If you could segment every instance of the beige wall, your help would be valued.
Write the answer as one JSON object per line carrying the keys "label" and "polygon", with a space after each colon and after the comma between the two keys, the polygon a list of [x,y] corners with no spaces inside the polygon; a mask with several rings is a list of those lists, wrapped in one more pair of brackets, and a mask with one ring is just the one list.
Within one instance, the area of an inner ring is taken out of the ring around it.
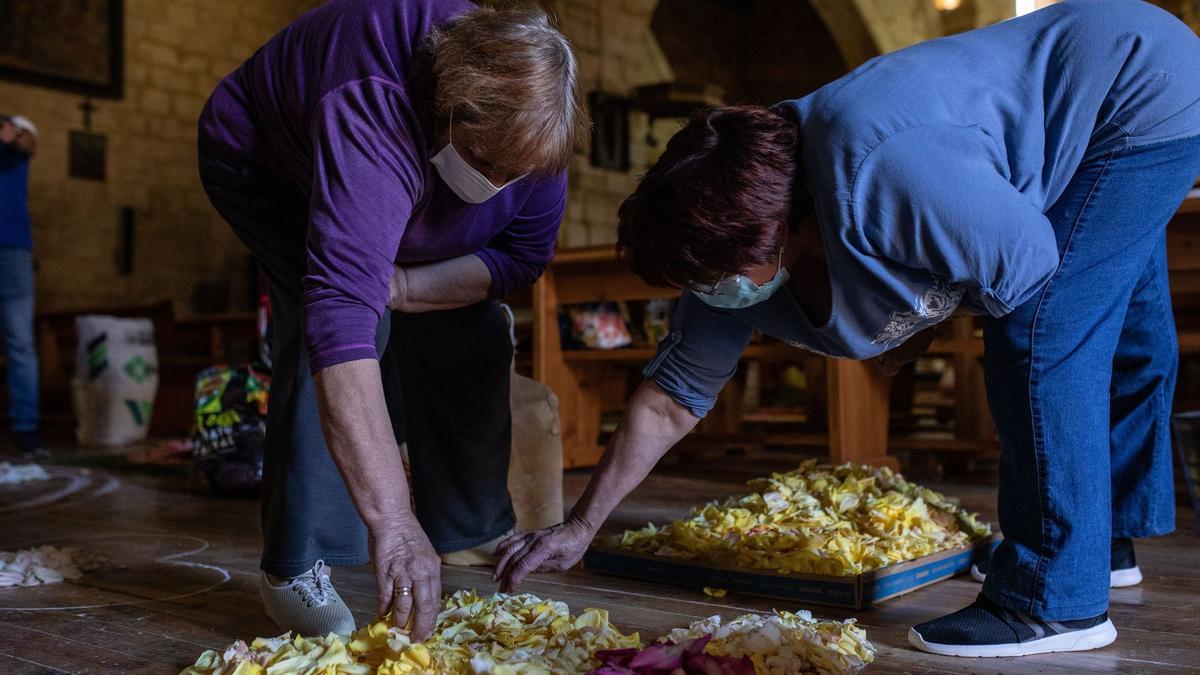
{"label": "beige wall", "polygon": [[[671,80],[675,75],[649,27],[659,0],[542,0],[558,16],[563,32],[572,40],[578,53],[584,91],[601,89],[610,94],[629,95],[637,85]],[[807,0],[828,28],[845,63],[851,68],[874,56],[942,35],[944,19],[928,0]],[[647,120],[643,114],[634,113],[631,127],[631,171],[619,172],[590,167],[586,138],[570,169],[571,190],[560,240],[561,247],[607,244],[615,242],[616,212],[621,200],[632,191],[651,154],[644,142]],[[961,19],[974,25],[983,25],[1011,16],[1013,0],[965,0]],[[664,143],[679,122],[662,119],[655,124],[655,136]],[[696,50],[721,47],[697,40]],[[714,82],[720,79],[721,71],[714,69]],[[709,7],[712,12],[728,11]]]}
{"label": "beige wall", "polygon": [[[130,304],[166,298],[176,299],[178,309],[186,310],[196,281],[230,279],[232,300],[240,303],[247,293],[246,257],[230,232],[211,209],[195,176],[195,124],[202,105],[217,82],[312,0],[131,0],[125,1],[125,98],[119,101],[97,100],[91,130],[108,136],[108,179],[103,183],[67,178],[67,134],[82,127],[80,95],[0,81],[0,111],[28,115],[40,129],[39,150],[31,165],[30,198],[38,273],[38,301],[42,309],[59,309],[106,304]],[[117,273],[119,208],[132,205],[136,215],[136,255],[133,274],[124,278]]]}
{"label": "beige wall", "polygon": [[1195,31],[1200,35],[1200,0],[1149,0],[1153,3],[1160,6],[1174,14],[1186,23]]}
{"label": "beige wall", "polygon": [[[208,204],[195,176],[195,118],[213,85],[274,32],[318,0],[126,0],[126,97],[118,102],[98,100],[92,129],[109,137],[108,181],[97,183],[67,178],[67,132],[81,127],[80,96],[0,81],[0,112],[27,114],[42,128],[40,152],[33,162],[30,199],[39,272],[39,301],[43,309],[60,309],[102,304],[131,304],[171,297],[186,312],[196,283],[227,280],[235,307],[246,297],[246,254]],[[672,80],[675,75],[649,27],[659,0],[543,0],[577,48],[583,89],[629,95],[637,85]],[[876,54],[940,35],[945,23],[928,0],[809,0],[830,30],[845,61],[852,67]],[[590,168],[586,138],[572,163],[570,193],[560,243],[568,247],[611,243],[615,238],[616,209],[648,164],[646,116],[632,116],[630,172]],[[125,278],[117,274],[119,208],[133,205],[138,220],[134,274]],[[1005,18],[1011,11],[1012,0],[964,0],[965,22],[981,25]],[[1200,0],[1157,0],[1199,29]],[[656,123],[655,135],[664,142],[677,123],[666,120]]]}
{"label": "beige wall", "polygon": [[[545,0],[544,4],[558,17],[563,31],[571,40],[577,52],[583,92],[599,90],[614,94],[629,94],[638,85],[672,80],[673,74],[650,31],[650,21],[658,0]],[[644,115],[634,114],[631,126],[631,171],[623,172],[594,168],[589,165],[587,138],[583,140],[570,168],[570,190],[565,218],[560,236],[560,246],[571,247],[610,243],[615,240],[616,211],[622,199],[632,191],[645,164],[647,120]]]}

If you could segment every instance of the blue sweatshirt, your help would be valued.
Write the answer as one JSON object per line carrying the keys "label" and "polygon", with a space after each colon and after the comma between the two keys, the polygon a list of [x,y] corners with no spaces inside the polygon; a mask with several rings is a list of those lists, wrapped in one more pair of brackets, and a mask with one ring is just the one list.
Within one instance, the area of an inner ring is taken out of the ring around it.
{"label": "blue sweatshirt", "polygon": [[804,98],[779,104],[795,113],[801,128],[800,164],[805,188],[811,193],[831,275],[832,311],[827,324],[814,327],[785,288],[764,303],[740,310],[714,309],[686,291],[678,305],[671,332],[644,373],[697,416],[706,415],[756,329],[800,348],[841,358],[866,359],[896,347],[916,332],[948,318],[959,307],[999,318],[1032,297],[1054,273],[1058,263],[1056,240],[1046,214],[1082,162],[1107,152],[1200,135],[1200,39],[1170,14],[1137,0],[1068,0],[1028,15],[975,31],[919,44],[875,59]]}
{"label": "blue sweatshirt", "polygon": [[0,247],[28,249],[32,248],[31,223],[27,202],[28,180],[30,157],[9,145],[0,144]]}

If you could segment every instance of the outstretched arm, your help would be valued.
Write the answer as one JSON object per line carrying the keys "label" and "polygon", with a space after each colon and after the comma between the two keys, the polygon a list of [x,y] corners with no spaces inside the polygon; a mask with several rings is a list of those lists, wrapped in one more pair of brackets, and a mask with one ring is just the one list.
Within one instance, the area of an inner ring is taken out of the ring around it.
{"label": "outstretched arm", "polygon": [[695,427],[699,419],[674,400],[652,381],[647,380],[637,389],[621,422],[609,443],[584,493],[565,521],[558,525],[528,534],[520,533],[504,541],[497,552],[499,560],[492,579],[502,581],[502,589],[507,592],[517,587],[529,573],[566,570],[581,559],[593,537],[618,503],[640,483],[665,453]]}
{"label": "outstretched arm", "polygon": [[383,615],[391,610],[397,626],[406,626],[411,616],[413,635],[421,639],[432,633],[441,604],[440,560],[410,507],[408,483],[385,403],[379,366],[372,358],[337,363],[320,370],[314,378],[322,430],[331,455],[368,530],[371,558],[374,564],[378,594],[377,614]]}

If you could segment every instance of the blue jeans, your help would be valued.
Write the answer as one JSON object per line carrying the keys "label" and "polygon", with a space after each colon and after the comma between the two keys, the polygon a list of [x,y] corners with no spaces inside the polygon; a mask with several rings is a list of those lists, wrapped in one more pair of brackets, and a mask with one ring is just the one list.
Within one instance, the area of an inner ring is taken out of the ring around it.
{"label": "blue jeans", "polygon": [[39,421],[38,365],[34,336],[34,279],[32,253],[24,248],[0,247],[0,330],[2,334],[9,395],[11,404],[10,411],[12,431],[37,431]]}
{"label": "blue jeans", "polygon": [[1047,620],[1071,620],[1097,616],[1108,609],[1110,538],[1158,536],[1174,530],[1174,498],[1169,422],[1177,368],[1177,341],[1168,287],[1164,228],[1200,172],[1200,136],[1145,146],[1121,149],[1086,159],[1048,216],[1055,230],[1061,263],[1040,294],[1005,317],[985,322],[986,376],[989,403],[1000,433],[999,520],[1005,539],[992,555],[984,592],[995,603]]}

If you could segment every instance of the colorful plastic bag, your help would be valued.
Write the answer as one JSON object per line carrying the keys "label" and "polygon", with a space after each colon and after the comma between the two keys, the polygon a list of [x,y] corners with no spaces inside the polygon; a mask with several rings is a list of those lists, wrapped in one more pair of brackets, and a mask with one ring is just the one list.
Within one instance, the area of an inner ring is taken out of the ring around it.
{"label": "colorful plastic bag", "polygon": [[193,452],[195,463],[204,475],[212,493],[224,495],[255,495],[261,485],[270,377],[249,365],[235,368],[211,368],[201,372],[197,377],[195,393],[195,431],[193,435]]}

